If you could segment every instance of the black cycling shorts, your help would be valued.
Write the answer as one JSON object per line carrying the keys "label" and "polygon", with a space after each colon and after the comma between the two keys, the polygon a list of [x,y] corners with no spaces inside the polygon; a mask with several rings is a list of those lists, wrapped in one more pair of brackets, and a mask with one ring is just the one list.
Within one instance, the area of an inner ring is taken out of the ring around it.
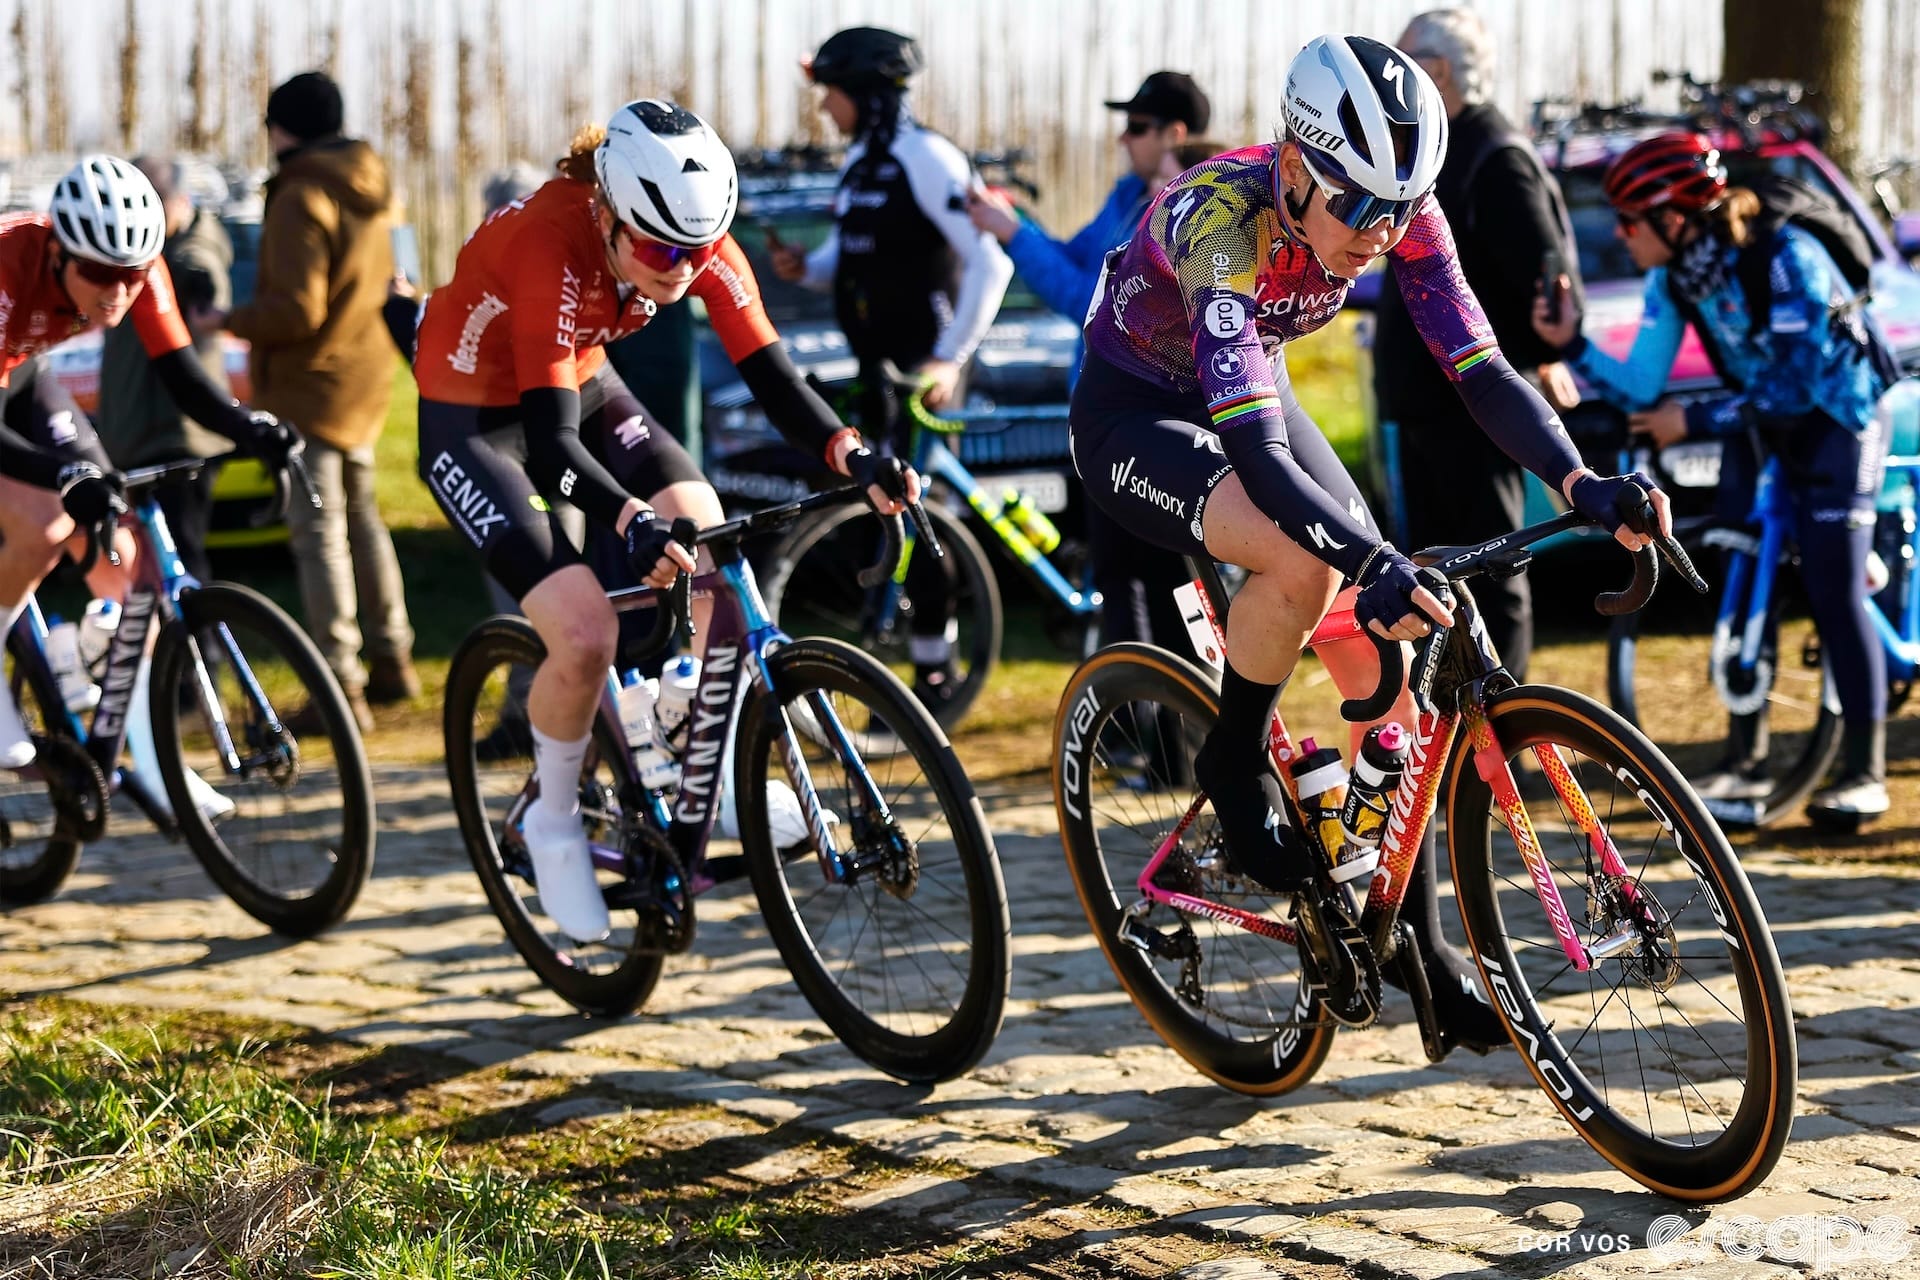
{"label": "black cycling shorts", "polygon": [[[1149,542],[1184,555],[1205,556],[1202,514],[1213,489],[1232,472],[1202,396],[1167,389],[1122,371],[1088,351],[1073,394],[1070,411],[1070,444],[1077,470],[1094,505],[1125,528]],[[1289,446],[1296,461],[1314,482],[1377,534],[1378,527],[1358,489],[1329,443],[1298,403],[1290,388],[1282,390]]]}
{"label": "black cycling shorts", "polygon": [[[490,574],[518,601],[554,571],[584,562],[551,510],[552,495],[541,493],[527,472],[526,436],[517,407],[473,407],[421,398],[419,418],[421,475],[447,518],[478,549]],[[581,387],[581,441],[627,491],[646,502],[672,483],[705,479],[685,449],[649,414],[609,366],[604,366]]]}
{"label": "black cycling shorts", "polygon": [[42,358],[16,368],[10,379],[10,389],[0,393],[5,396],[4,415],[5,425],[30,443],[77,460],[90,461],[106,472],[115,469],[89,418]]}

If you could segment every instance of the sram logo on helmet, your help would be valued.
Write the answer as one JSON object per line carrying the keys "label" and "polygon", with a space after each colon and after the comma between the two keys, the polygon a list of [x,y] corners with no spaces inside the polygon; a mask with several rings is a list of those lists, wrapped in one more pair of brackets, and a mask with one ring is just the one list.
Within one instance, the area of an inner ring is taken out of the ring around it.
{"label": "sram logo on helmet", "polygon": [[634,231],[650,239],[686,248],[700,248],[718,241],[728,230],[737,208],[738,184],[733,156],[714,130],[696,114],[670,102],[645,98],[622,107],[607,124],[607,136],[594,155],[599,183],[618,218]]}

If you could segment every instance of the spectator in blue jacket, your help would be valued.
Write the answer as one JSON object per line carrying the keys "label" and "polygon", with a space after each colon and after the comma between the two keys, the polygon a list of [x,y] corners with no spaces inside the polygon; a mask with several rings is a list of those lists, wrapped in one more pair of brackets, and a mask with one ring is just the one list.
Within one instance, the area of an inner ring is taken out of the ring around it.
{"label": "spectator in blue jacket", "polygon": [[[1131,237],[1152,197],[1180,170],[1176,149],[1205,132],[1210,120],[1210,100],[1188,74],[1159,70],[1148,76],[1130,100],[1106,102],[1106,107],[1126,114],[1118,139],[1129,165],[1092,221],[1067,241],[1056,240],[1034,223],[1023,219],[1003,196],[976,188],[969,196],[969,213],[976,227],[994,236],[1005,248],[1022,280],[1051,308],[1077,322],[1083,320],[1097,288],[1106,255]],[[1178,645],[1182,630],[1170,593],[1187,575],[1180,558],[1142,541],[1085,503],[1094,584],[1104,595],[1102,643],[1134,639]],[[1069,380],[1077,380],[1078,359]]]}

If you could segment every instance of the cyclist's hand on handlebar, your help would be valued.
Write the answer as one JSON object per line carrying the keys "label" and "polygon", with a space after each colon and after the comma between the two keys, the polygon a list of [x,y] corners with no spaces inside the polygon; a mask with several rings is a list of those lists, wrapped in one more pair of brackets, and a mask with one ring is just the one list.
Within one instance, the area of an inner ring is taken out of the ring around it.
{"label": "cyclist's hand on handlebar", "polygon": [[[1565,495],[1576,510],[1603,528],[1612,530],[1617,541],[1630,550],[1636,550],[1649,545],[1653,533],[1669,539],[1672,535],[1669,499],[1648,476],[1638,472],[1604,478],[1591,472],[1580,472],[1573,477]],[[1632,490],[1634,486],[1643,491],[1650,503],[1652,520]]]}
{"label": "cyclist's hand on handlebar", "polygon": [[928,410],[937,412],[953,400],[961,373],[961,366],[953,361],[929,359],[915,369],[914,374],[926,384],[921,401]]}
{"label": "cyclist's hand on handlebar", "polygon": [[76,461],[62,468],[56,479],[56,487],[66,514],[84,531],[100,526],[110,515],[116,517],[128,510],[124,495],[124,478],[117,472],[103,472],[94,462]]}
{"label": "cyclist's hand on handlebar", "polygon": [[1454,621],[1453,613],[1419,581],[1415,565],[1390,544],[1383,543],[1363,567],[1358,583],[1360,591],[1355,604],[1356,621],[1376,634],[1393,640],[1418,640],[1430,634],[1434,623],[1450,627]]}
{"label": "cyclist's hand on handlebar", "polygon": [[1669,400],[1658,405],[1654,409],[1629,415],[1629,429],[1631,434],[1647,436],[1657,448],[1663,449],[1687,438],[1688,432],[1684,409],[1676,402]]}
{"label": "cyclist's hand on handlebar", "polygon": [[679,572],[692,573],[696,567],[692,553],[673,537],[671,523],[644,509],[627,523],[624,535],[629,562],[647,586],[664,589],[672,586]]}
{"label": "cyclist's hand on handlebar", "polygon": [[270,470],[280,471],[285,469],[289,458],[304,453],[304,443],[289,424],[282,422],[272,413],[257,410],[249,412],[249,424],[252,433],[246,445],[247,451]]}
{"label": "cyclist's hand on handlebar", "polygon": [[880,515],[898,515],[904,510],[907,503],[920,501],[922,487],[919,475],[910,467],[862,448],[848,453],[844,459],[845,473],[864,489],[870,506]]}

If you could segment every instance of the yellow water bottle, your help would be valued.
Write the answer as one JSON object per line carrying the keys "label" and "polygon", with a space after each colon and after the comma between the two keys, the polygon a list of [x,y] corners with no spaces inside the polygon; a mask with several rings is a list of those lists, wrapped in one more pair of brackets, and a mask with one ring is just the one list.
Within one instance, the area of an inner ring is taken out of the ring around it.
{"label": "yellow water bottle", "polygon": [[1062,539],[1057,526],[1036,506],[1028,495],[1015,489],[1006,489],[1003,494],[1003,513],[1042,554],[1050,553],[1058,547]]}

